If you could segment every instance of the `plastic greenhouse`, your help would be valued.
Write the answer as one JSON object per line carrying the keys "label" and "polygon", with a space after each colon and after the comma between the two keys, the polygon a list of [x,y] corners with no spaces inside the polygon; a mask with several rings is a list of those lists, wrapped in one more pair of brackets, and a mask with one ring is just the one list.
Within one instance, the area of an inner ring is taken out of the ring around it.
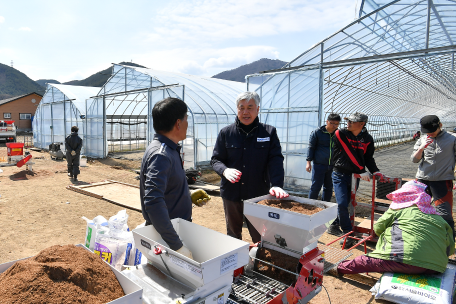
{"label": "plastic greenhouse", "polygon": [[235,106],[235,100],[238,94],[245,90],[245,84],[236,82],[154,70],[150,69],[119,65],[113,65],[111,78],[107,82],[97,93],[92,95],[86,102],[85,135],[86,156],[104,158],[111,152],[138,150],[143,150],[153,138],[154,133],[152,121],[151,110],[156,103],[166,97],[178,97],[184,100],[188,106],[189,124],[187,138],[183,143],[183,155],[185,168],[208,164],[212,155],[213,147],[220,129],[234,121],[236,115]]}
{"label": "plastic greenhouse", "polygon": [[370,0],[362,0],[358,19],[297,57],[281,69],[246,76],[248,91],[256,90],[261,97],[260,121],[277,127],[285,160],[285,188],[299,192],[310,186],[311,174],[305,171],[307,149],[310,132],[325,123],[325,117],[330,113],[338,113],[343,117],[356,111],[364,112],[369,115],[368,130],[375,139],[377,147],[407,140],[419,129],[419,120],[422,116],[430,114],[438,115],[446,128],[453,128],[456,124],[456,88],[454,64],[454,53],[456,49],[456,2],[451,0],[398,0],[387,3]]}
{"label": "plastic greenhouse", "polygon": [[[75,125],[79,127],[79,134],[84,140],[85,128],[85,124],[84,120],[86,99],[98,94],[99,88],[56,84],[48,84],[45,92],[38,108],[37,108],[33,122],[33,139],[35,147],[47,149],[51,143],[58,142],[63,143],[65,138],[71,133],[71,127]],[[62,151],[65,148],[63,144]]]}

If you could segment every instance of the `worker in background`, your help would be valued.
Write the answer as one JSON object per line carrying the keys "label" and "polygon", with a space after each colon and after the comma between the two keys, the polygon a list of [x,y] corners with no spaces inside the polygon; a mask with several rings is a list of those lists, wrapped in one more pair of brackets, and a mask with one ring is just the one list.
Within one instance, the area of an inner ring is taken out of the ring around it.
{"label": "worker in background", "polygon": [[419,132],[418,130],[413,136],[413,140],[416,140],[420,138],[421,134],[420,130]]}
{"label": "worker in background", "polygon": [[306,168],[306,172],[312,172],[312,183],[308,197],[311,199],[317,199],[320,191],[323,185],[322,200],[329,202],[331,198],[333,189],[332,176],[334,161],[333,155],[334,151],[334,141],[335,131],[338,129],[341,119],[338,114],[329,114],[325,125],[315,130],[310,134]]}
{"label": "worker in background", "polygon": [[453,202],[453,191],[452,193],[454,175],[456,148],[456,137],[442,129],[442,124],[437,116],[433,115],[427,115],[420,119],[422,136],[416,141],[411,158],[412,162],[416,163],[420,162],[416,175],[417,180],[422,183],[428,185],[436,210],[451,227],[454,235],[454,222],[452,214]]}
{"label": "worker in background", "polygon": [[[222,129],[217,138],[211,160],[211,167],[222,177],[220,193],[223,201],[227,230],[228,235],[242,240],[243,213],[244,201],[253,198],[270,193],[278,198],[289,197],[283,189],[284,178],[283,157],[280,144],[275,127],[261,123],[258,119],[260,99],[256,92],[243,92],[236,98],[237,116],[234,123]],[[261,237],[257,230],[245,219],[252,240],[255,244],[260,241]]]}
{"label": "worker in background", "polygon": [[[193,260],[192,252],[183,244],[171,223],[171,219],[180,218],[188,221],[192,221],[192,201],[196,204],[198,200],[209,198],[204,191],[198,191],[195,196],[190,193],[180,153],[181,147],[178,143],[185,139],[188,125],[187,116],[187,106],[182,100],[175,98],[167,98],[155,104],[152,112],[153,126],[156,133],[153,140],[147,148],[142,160],[140,179],[140,194],[142,213],[147,225],[153,225],[154,227],[171,249]],[[204,206],[204,202],[197,205]]]}
{"label": "worker in background", "polygon": [[359,256],[352,260],[347,260],[340,263],[337,268],[337,274],[349,274],[369,272],[392,272],[410,274],[435,274],[444,272],[448,262],[448,257],[455,252],[455,244],[451,227],[441,218],[431,204],[431,197],[426,192],[426,185],[413,180],[406,183],[399,189],[387,195],[388,199],[392,200],[389,209],[374,223],[374,230],[378,238],[375,250],[367,255]]}
{"label": "worker in background", "polygon": [[76,183],[78,181],[77,177],[80,173],[79,167],[80,161],[80,152],[82,148],[82,139],[78,135],[78,130],[79,130],[77,126],[72,126],[70,135],[66,137],[65,141],[66,159],[67,160],[68,176],[73,179]]}
{"label": "worker in background", "polygon": [[[338,216],[328,229],[330,233],[340,236],[352,231],[352,227],[349,215],[348,207],[350,202],[352,181],[352,174],[360,174],[362,179],[366,181],[370,181],[370,175],[366,168],[375,175],[381,175],[373,157],[375,148],[373,139],[366,129],[366,124],[368,120],[368,116],[362,113],[357,112],[346,118],[348,127],[334,131],[335,132],[334,167],[332,177],[335,195],[338,206]],[[357,241],[353,239],[347,238],[344,248],[350,248],[355,245]],[[339,242],[343,244],[344,238]]]}

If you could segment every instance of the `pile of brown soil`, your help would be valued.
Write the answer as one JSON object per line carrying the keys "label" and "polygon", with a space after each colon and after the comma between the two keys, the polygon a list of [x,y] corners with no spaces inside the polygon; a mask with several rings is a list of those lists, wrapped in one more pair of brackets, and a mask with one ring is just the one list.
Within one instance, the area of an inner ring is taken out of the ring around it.
{"label": "pile of brown soil", "polygon": [[303,203],[300,203],[289,200],[281,200],[268,199],[258,202],[258,204],[277,208],[287,210],[294,212],[308,215],[312,215],[323,210],[323,208],[317,207],[316,206]]}
{"label": "pile of brown soil", "polygon": [[[274,265],[290,271],[296,273],[299,260],[298,258],[292,257],[277,251],[271,249],[267,249],[263,247],[257,251],[257,258],[261,260],[265,261]],[[293,284],[296,280],[296,275],[294,275],[267,264],[257,261],[257,272],[283,283],[289,285]]]}
{"label": "pile of brown soil", "polygon": [[122,288],[115,275],[107,264],[94,254],[81,247],[70,245],[61,246],[56,245],[41,251],[37,256],[17,262],[6,271],[0,275],[0,303],[28,303],[32,304],[43,303],[107,303],[125,295]]}

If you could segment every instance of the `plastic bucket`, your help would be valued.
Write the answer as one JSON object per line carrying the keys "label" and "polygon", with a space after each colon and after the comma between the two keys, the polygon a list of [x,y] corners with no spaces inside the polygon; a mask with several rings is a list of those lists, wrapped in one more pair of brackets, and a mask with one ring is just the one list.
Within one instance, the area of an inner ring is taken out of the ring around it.
{"label": "plastic bucket", "polygon": [[81,155],[80,158],[80,166],[83,167],[87,167],[87,158],[83,155]]}

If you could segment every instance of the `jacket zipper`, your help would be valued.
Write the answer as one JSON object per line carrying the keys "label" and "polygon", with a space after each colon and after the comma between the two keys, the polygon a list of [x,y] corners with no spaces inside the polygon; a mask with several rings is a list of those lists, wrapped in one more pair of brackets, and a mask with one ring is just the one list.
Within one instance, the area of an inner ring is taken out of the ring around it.
{"label": "jacket zipper", "polygon": [[332,137],[335,135],[332,135],[328,132],[330,136],[330,146],[329,144],[330,152],[329,161],[328,165],[332,164],[331,163],[332,153],[332,144],[333,146]]}

